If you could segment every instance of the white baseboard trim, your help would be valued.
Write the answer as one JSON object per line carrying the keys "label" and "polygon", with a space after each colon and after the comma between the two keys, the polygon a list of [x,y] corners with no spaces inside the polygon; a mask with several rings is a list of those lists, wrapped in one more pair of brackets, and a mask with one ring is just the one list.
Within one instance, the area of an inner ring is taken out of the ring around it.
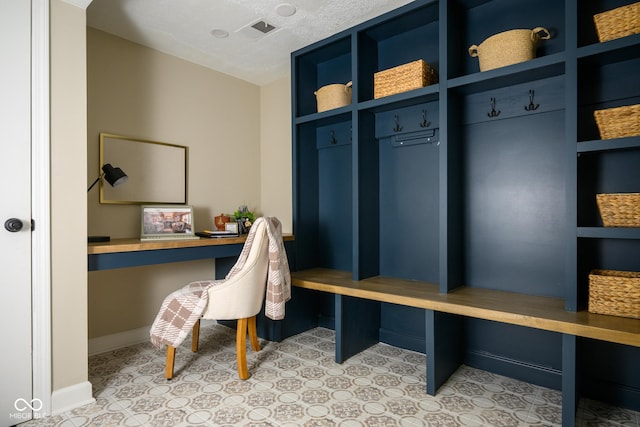
{"label": "white baseboard trim", "polygon": [[92,394],[92,385],[88,380],[74,385],[53,391],[51,398],[51,415],[55,416],[56,415],[73,410],[73,409],[93,403],[95,400]]}
{"label": "white baseboard trim", "polygon": [[144,327],[109,335],[89,339],[88,346],[88,352],[90,356],[103,353],[125,347],[141,343],[149,340],[149,336],[150,326]]}
{"label": "white baseboard trim", "polygon": [[[95,355],[149,341],[149,334],[151,326],[146,326],[140,328],[95,338],[89,339],[88,346],[88,352],[89,356]],[[201,326],[205,326],[209,324],[215,324],[216,320],[201,319]]]}

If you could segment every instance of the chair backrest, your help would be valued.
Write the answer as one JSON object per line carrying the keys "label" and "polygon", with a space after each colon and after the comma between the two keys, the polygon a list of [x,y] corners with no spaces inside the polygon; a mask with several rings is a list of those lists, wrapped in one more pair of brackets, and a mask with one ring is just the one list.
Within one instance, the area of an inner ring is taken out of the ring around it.
{"label": "chair backrest", "polygon": [[228,320],[251,317],[260,312],[265,296],[267,275],[269,263],[269,239],[267,233],[265,221],[256,221],[252,227],[256,227],[253,241],[247,258],[242,268],[231,277],[214,286],[209,289],[209,302],[202,317],[207,319]]}

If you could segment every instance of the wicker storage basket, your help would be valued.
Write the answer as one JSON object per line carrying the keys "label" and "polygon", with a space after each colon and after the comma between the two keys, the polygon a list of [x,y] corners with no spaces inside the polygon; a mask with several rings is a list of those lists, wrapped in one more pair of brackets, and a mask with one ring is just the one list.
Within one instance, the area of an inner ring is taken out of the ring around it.
{"label": "wicker storage basket", "polygon": [[315,92],[317,103],[317,112],[321,112],[337,108],[351,104],[352,100],[352,82],[348,82],[347,84],[331,84],[322,87]]}
{"label": "wicker storage basket", "polygon": [[589,275],[589,292],[588,311],[592,313],[612,315],[640,319],[640,272],[633,272],[609,270],[593,270]]}
{"label": "wicker storage basket", "polygon": [[599,41],[603,42],[631,35],[640,33],[640,2],[632,4],[614,9],[609,11],[594,15],[593,17]]}
{"label": "wicker storage basket", "polygon": [[640,135],[640,104],[626,106],[594,111],[594,117],[600,133],[601,139],[607,139],[627,137]]}
{"label": "wicker storage basket", "polygon": [[537,27],[532,30],[520,29],[516,29],[496,34],[486,39],[479,45],[473,45],[469,47],[469,54],[473,57],[478,57],[479,61],[480,71],[485,71],[530,60],[536,58],[536,49],[540,40],[547,40],[551,38],[549,31],[542,27]]}
{"label": "wicker storage basket", "polygon": [[438,82],[438,77],[436,72],[423,60],[418,60],[379,72],[374,74],[374,97],[375,99],[424,87]]}
{"label": "wicker storage basket", "polygon": [[596,201],[603,223],[605,227],[640,227],[640,193],[616,193],[612,194],[596,194]]}

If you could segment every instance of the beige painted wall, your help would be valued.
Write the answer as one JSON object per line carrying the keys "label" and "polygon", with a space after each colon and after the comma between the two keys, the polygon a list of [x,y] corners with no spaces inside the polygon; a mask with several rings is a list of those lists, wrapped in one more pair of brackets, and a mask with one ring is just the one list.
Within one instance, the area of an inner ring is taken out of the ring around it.
{"label": "beige painted wall", "polygon": [[[257,86],[91,28],[87,28],[88,122],[88,142],[87,183],[92,183],[99,171],[98,132],[104,132],[181,145],[189,147],[188,203],[194,205],[196,225],[203,228],[212,227],[212,217],[222,212],[233,212],[241,203],[259,211],[260,193],[260,160],[258,156],[260,140],[260,90]],[[102,205],[98,204],[99,194],[96,187],[89,195],[89,234],[108,234],[112,237],[130,237],[139,234],[139,207],[131,205]]]}
{"label": "beige painted wall", "polygon": [[51,237],[52,245],[51,274],[52,322],[51,326],[52,342],[52,387],[56,390],[86,382],[88,378],[87,341],[87,314],[86,237],[84,233],[75,231],[85,229],[87,215],[85,177],[85,168],[73,165],[83,165],[87,158],[86,135],[85,10],[57,0],[51,0],[50,16],[51,128]]}
{"label": "beige painted wall", "polygon": [[264,212],[281,220],[284,232],[292,232],[292,166],[291,103],[290,78],[285,78],[260,88],[260,141],[261,175],[260,179],[261,195],[261,205]]}
{"label": "beige painted wall", "polygon": [[[243,203],[261,214],[280,217],[285,232],[291,232],[291,154],[289,80],[285,79],[262,88],[246,82],[144,47],[91,28],[87,28],[88,121],[87,160],[87,186],[96,178],[99,166],[98,132],[106,132],[145,139],[189,146],[189,179],[188,203],[194,205],[197,229],[212,227],[212,217],[220,213],[230,213]],[[89,339],[150,326],[164,296],[191,281],[214,277],[213,261],[195,261],[89,273],[88,311],[89,315]],[[88,234],[109,234],[112,238],[136,236],[139,232],[139,206],[125,205],[100,205],[97,188],[88,195]]]}

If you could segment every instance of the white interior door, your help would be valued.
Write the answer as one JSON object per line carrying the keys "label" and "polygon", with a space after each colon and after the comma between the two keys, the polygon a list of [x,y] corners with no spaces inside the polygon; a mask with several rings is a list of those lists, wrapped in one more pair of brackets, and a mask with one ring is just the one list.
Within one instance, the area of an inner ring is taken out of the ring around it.
{"label": "white interior door", "polygon": [[31,66],[31,2],[23,0],[1,0],[0,5],[0,146],[2,150],[0,157],[0,239],[0,341],[4,346],[0,368],[0,426],[5,427],[31,419],[33,410],[38,411],[42,403],[37,399],[33,400],[32,375],[31,272],[31,119],[31,92],[30,88]]}

